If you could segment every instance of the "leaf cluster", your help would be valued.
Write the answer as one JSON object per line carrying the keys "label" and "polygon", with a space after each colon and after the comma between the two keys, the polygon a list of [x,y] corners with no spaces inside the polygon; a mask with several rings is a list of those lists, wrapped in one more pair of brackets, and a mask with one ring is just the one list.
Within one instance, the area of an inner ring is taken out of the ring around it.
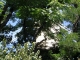
{"label": "leaf cluster", "polygon": [[[40,51],[37,51],[35,54],[34,50],[33,52],[34,48],[33,46],[29,47],[27,42],[26,44],[25,42],[24,46],[21,46],[19,43],[16,48],[14,46],[10,46],[13,47],[8,49],[5,45],[6,43],[5,39],[4,42],[3,40],[1,45],[3,46],[0,48],[0,59],[3,60],[28,60],[26,59],[31,60],[41,60],[41,56],[39,56]],[[3,49],[3,47],[4,47],[4,48]]]}

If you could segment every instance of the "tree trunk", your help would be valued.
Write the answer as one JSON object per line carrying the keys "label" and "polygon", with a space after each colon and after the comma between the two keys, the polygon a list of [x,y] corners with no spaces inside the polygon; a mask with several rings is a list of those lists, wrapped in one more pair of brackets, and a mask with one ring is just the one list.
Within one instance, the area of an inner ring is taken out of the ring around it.
{"label": "tree trunk", "polygon": [[26,19],[24,19],[23,22],[23,40],[26,41],[26,24],[25,26],[26,22]]}

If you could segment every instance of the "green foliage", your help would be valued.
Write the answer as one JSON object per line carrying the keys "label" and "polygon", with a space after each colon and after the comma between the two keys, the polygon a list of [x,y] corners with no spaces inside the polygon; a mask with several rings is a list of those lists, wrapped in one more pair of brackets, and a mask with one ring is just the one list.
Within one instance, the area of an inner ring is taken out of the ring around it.
{"label": "green foliage", "polygon": [[54,60],[58,60],[62,58],[61,57],[60,54],[52,54],[52,58],[53,56]]}
{"label": "green foliage", "polygon": [[[13,18],[17,17],[17,18],[21,19],[21,23],[20,21],[15,27],[17,28],[15,29],[12,27],[10,28],[6,27],[6,28],[3,26],[4,28],[3,30],[4,32],[7,31],[15,30],[20,27],[22,27],[21,33],[20,31],[16,36],[18,36],[19,37],[18,42],[23,43],[23,39],[25,43],[27,40],[31,40],[32,38],[36,38],[42,30],[43,31],[47,32],[46,34],[50,36],[50,37],[54,39],[54,34],[51,33],[48,28],[49,28],[54,24],[58,24],[62,22],[63,20],[67,20],[73,22],[75,21],[80,14],[80,0],[33,0],[35,1],[31,0],[26,1],[28,0],[4,0],[7,6],[6,11],[4,10],[6,9],[2,9],[5,7],[3,2],[3,0],[0,0],[0,14],[1,14],[3,10],[4,11],[4,15],[3,13],[1,17],[0,15],[0,19],[2,18],[1,22],[0,20],[0,25],[3,25],[2,22],[5,22],[7,17],[9,13],[9,12],[7,12],[11,7],[13,11],[14,9],[14,13],[16,14]],[[52,57],[50,58],[54,57],[55,60],[59,59],[59,58],[63,60],[65,60],[65,58],[69,58],[69,59],[73,57],[76,53],[76,52],[80,52],[80,41],[77,39],[79,39],[77,34],[76,33],[72,33],[68,34],[68,32],[62,29],[61,30],[61,34],[59,34],[57,38],[59,39],[59,45],[60,53],[56,54],[52,54],[52,51],[48,52],[47,56]],[[33,52],[33,48],[29,49],[28,50],[27,43],[24,44],[24,46],[17,46],[17,48],[12,47],[14,48],[10,49],[9,51],[6,47],[5,38],[2,42],[2,48],[0,50],[0,56],[1,60],[7,60],[5,59],[10,60],[18,60],[22,59],[23,60],[28,60],[26,59],[31,60],[40,60],[41,58],[39,59],[39,55],[38,57],[39,52],[35,53]],[[17,50],[13,52],[13,49],[15,49]],[[46,56],[44,53],[43,56]],[[11,17],[9,17],[8,21]],[[8,23],[6,21],[6,24],[5,25]],[[37,33],[35,32],[40,31]],[[7,16],[6,13],[7,13],[8,13]],[[24,20],[25,22],[25,23],[23,22]],[[11,9],[10,11],[11,14]],[[26,37],[25,39],[23,38]]]}
{"label": "green foliage", "polygon": [[[63,18],[73,20],[74,19],[75,21],[76,18],[75,14],[77,14],[77,13],[76,9],[72,3],[74,2],[70,0],[65,1],[67,0],[48,0],[44,1],[46,0],[41,1],[33,0],[35,1],[31,0],[27,1],[28,0],[5,0],[7,6],[8,6],[7,10],[8,9],[12,8],[14,11],[16,15],[14,17],[12,16],[16,21],[15,17],[16,19],[16,17],[20,19],[21,19],[21,23],[20,21],[14,28],[12,27],[13,28],[8,27],[11,28],[9,30],[7,26],[7,28],[3,30],[11,31],[12,30],[16,30],[18,27],[23,27],[23,25],[25,25],[25,27],[29,27],[27,28],[25,28],[21,30],[21,32],[19,32],[19,35],[15,35],[21,38],[19,39],[18,39],[20,42],[20,39],[24,40],[22,36],[22,39],[21,36],[24,35],[27,37],[27,38],[31,38],[28,36],[27,35],[33,36],[31,37],[36,38],[39,34],[40,33],[37,34],[36,32],[40,30],[38,29],[42,26],[41,30],[40,31],[40,32],[44,30],[44,31],[48,32],[46,31],[50,31],[48,29],[53,25],[51,24],[56,24],[60,23],[65,19]],[[25,29],[26,33],[25,31],[25,34],[23,34],[23,30]],[[25,24],[23,22],[24,18],[26,20],[25,23]],[[11,17],[8,19],[13,20]],[[73,13],[74,15],[75,17],[73,17]],[[37,35],[35,36],[35,32]],[[6,17],[5,18],[8,16],[6,14]],[[76,2],[77,4],[79,3],[77,2]],[[30,17],[31,20],[29,20]],[[53,36],[53,35],[54,34],[50,35]],[[52,33],[48,34],[49,35]],[[5,19],[3,20],[5,21]],[[16,29],[14,29],[15,27]],[[29,40],[31,39],[27,39]]]}
{"label": "green foliage", "polygon": [[[80,41],[79,43],[78,38],[79,38],[77,33],[73,33],[61,32],[62,33],[58,35],[60,40],[59,43],[60,51],[59,55],[60,53],[60,58],[63,58],[63,60],[68,59],[73,59],[73,55],[74,57],[77,52],[80,52],[80,43],[79,45]],[[62,31],[64,31],[63,29]]]}
{"label": "green foliage", "polygon": [[[27,60],[28,59],[28,60],[41,60],[41,56],[39,56],[40,51],[37,51],[36,53],[33,50],[34,50],[34,47],[32,46],[30,48],[28,48],[29,46],[28,46],[28,43],[25,43],[24,46],[19,45],[18,43],[17,48],[13,47],[9,49],[7,49],[7,47],[5,46],[5,43],[6,43],[5,40],[4,41],[2,41],[2,47],[0,48],[0,58],[1,60]],[[5,46],[5,47],[4,46]],[[3,47],[4,47],[4,48]],[[15,51],[14,51],[15,50]]]}
{"label": "green foliage", "polygon": [[1,0],[0,3],[0,15],[1,13],[3,10],[2,10],[4,6],[4,4]]}

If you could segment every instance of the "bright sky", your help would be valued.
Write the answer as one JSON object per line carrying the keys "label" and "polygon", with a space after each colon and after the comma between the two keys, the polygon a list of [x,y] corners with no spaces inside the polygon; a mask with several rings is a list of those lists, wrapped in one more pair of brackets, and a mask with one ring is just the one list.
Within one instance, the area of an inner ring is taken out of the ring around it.
{"label": "bright sky", "polygon": [[[12,42],[16,42],[17,38],[15,35],[19,32],[20,32],[22,28],[19,27],[16,31],[12,32],[12,31],[8,34],[11,35],[12,35]],[[9,25],[9,24],[13,26],[14,26],[21,20],[17,18],[15,18],[15,21],[8,20],[10,21],[6,24]]]}
{"label": "bright sky", "polygon": [[66,26],[68,26],[70,23],[71,22],[63,21],[63,25]]}
{"label": "bright sky", "polygon": [[11,21],[13,20],[9,20],[7,24],[6,25],[12,24],[10,25],[14,26],[18,23],[20,19],[16,18],[14,19],[16,20]]}

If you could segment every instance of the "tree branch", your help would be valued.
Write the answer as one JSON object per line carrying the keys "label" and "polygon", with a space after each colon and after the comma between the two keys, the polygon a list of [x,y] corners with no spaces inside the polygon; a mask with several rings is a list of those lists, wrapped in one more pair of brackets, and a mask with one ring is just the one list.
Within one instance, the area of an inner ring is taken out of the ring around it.
{"label": "tree branch", "polygon": [[80,15],[73,25],[73,32],[77,32],[78,30],[80,18]]}

